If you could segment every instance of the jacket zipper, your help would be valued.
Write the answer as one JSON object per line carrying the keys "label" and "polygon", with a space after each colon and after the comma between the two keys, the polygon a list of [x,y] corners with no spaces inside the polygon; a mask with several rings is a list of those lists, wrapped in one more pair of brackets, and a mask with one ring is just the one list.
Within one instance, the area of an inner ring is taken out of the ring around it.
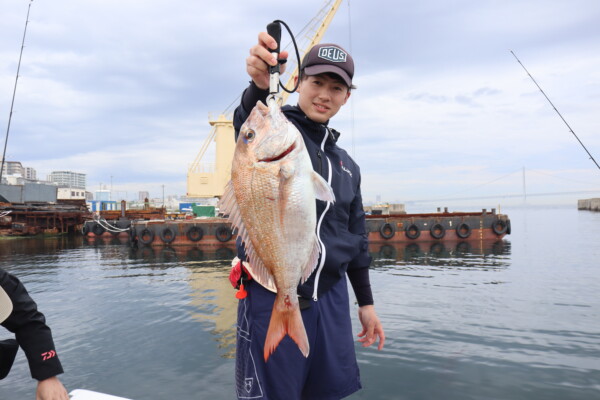
{"label": "jacket zipper", "polygon": [[[313,295],[313,300],[316,301],[318,300],[318,287],[320,275],[324,266],[325,261],[326,257],[326,249],[321,239],[320,233],[321,229],[321,225],[326,213],[330,209],[331,202],[328,201],[324,210],[319,218],[317,225],[317,236],[321,250],[321,256],[320,261],[315,277]],[[325,133],[323,139],[321,143],[321,148],[318,152],[317,155],[319,159],[319,167],[321,170],[319,172],[322,176],[322,155],[324,155],[327,162],[328,170],[327,182],[331,187],[332,179],[332,171],[331,164],[329,158],[325,154],[324,148],[329,132],[328,128],[325,126]]]}
{"label": "jacket zipper", "polygon": [[320,174],[318,175],[322,175],[322,169],[323,171],[322,164],[322,153],[320,149],[318,150],[317,151],[317,157],[319,161],[318,167],[319,169],[318,173]]}

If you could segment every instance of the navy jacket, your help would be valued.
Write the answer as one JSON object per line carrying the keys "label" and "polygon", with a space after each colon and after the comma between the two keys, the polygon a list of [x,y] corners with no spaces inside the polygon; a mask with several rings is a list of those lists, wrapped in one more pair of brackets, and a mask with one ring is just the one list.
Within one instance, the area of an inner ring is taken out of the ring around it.
{"label": "navy jacket", "polygon": [[27,357],[32,377],[38,380],[43,380],[63,373],[63,369],[56,353],[50,328],[46,325],[44,315],[37,310],[37,306],[21,282],[12,274],[0,269],[0,285],[8,295],[13,304],[13,311],[1,325],[15,334],[16,339],[20,347],[24,350]]}
{"label": "navy jacket", "polygon": [[[368,270],[371,260],[368,250],[368,244],[364,213],[360,188],[361,178],[359,167],[346,152],[336,144],[339,133],[325,125],[310,120],[299,107],[286,105],[282,109],[283,113],[298,129],[303,136],[314,170],[330,183],[335,195],[336,202],[332,204],[317,199],[317,221],[320,228],[317,233],[323,245],[319,262],[315,271],[304,284],[299,286],[298,292],[302,297],[316,299],[328,290],[347,273],[360,306],[373,304]],[[251,84],[242,97],[242,103],[234,112],[234,122],[236,140],[242,125],[258,100],[265,102],[268,93]]]}

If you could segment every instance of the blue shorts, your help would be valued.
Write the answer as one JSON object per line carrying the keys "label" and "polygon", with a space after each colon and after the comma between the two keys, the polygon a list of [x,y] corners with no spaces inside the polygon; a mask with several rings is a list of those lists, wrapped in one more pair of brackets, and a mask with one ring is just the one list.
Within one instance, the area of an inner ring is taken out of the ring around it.
{"label": "blue shorts", "polygon": [[284,338],[265,364],[263,357],[263,348],[275,295],[253,281],[247,282],[246,287],[249,296],[239,301],[238,309],[237,345],[236,352],[236,390],[238,399],[301,400],[336,400],[348,396],[361,388],[359,371],[356,359],[351,323],[347,283],[344,277],[316,302],[311,300],[310,307],[301,311],[310,346],[310,354],[306,359],[289,336]]}

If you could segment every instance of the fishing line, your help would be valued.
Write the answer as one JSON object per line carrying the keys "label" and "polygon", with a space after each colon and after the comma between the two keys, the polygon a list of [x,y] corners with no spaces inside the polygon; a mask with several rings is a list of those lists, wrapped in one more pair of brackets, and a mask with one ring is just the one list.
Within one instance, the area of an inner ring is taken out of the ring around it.
{"label": "fishing line", "polygon": [[4,168],[5,160],[7,145],[9,134],[13,111],[14,104],[19,74],[23,52],[28,23],[29,23],[29,17],[32,0],[31,0],[29,4],[27,14],[20,53],[15,81],[10,110],[7,129],[5,139],[1,165],[0,166],[0,184],[2,180],[2,172]]}
{"label": "fishing line", "polygon": [[[276,20],[267,25],[267,33],[275,39],[277,43],[277,48],[271,51],[278,54],[280,52],[281,28],[279,24],[283,24],[291,37],[294,47],[297,59],[297,65],[300,66],[300,57],[297,44],[289,26],[283,20]],[[287,89],[277,76],[277,84],[273,83],[274,87],[271,87],[271,81],[269,89],[272,95],[277,92],[280,87],[290,94],[295,92],[299,85],[299,80],[291,91]],[[288,60],[277,58],[278,64],[275,66],[269,66],[269,71],[271,75],[276,74],[279,76],[279,66],[285,64]],[[224,113],[230,110],[234,104],[235,105],[242,96],[242,93],[225,109]],[[302,33],[306,28],[308,24],[299,32]],[[288,44],[286,48],[290,45]]]}
{"label": "fishing line", "polygon": [[535,84],[551,105],[563,121],[570,131],[575,137],[587,153],[590,159],[594,162],[596,166],[600,169],[600,166],[573,130],[562,115],[554,105],[540,86],[512,50],[509,50],[518,62],[523,68]]}
{"label": "fishing line", "polygon": [[[277,49],[274,50],[279,53],[280,42],[281,36],[281,27],[277,24],[282,24],[288,32],[292,40],[294,47],[297,59],[298,66],[301,65],[300,61],[300,57],[298,47],[296,43],[295,38],[290,28],[284,21],[280,20],[276,20],[267,26],[267,30],[270,35],[277,41]],[[300,80],[299,78],[292,90],[288,90],[279,79],[279,86],[285,91],[289,93],[294,93],[297,89],[299,85]],[[277,72],[279,72],[278,67],[286,62],[288,60],[278,59]]]}

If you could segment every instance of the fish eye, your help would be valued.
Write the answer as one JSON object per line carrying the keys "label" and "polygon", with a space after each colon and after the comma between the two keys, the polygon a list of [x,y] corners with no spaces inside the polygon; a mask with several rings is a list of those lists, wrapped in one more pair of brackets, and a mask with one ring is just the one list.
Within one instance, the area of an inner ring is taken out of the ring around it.
{"label": "fish eye", "polygon": [[249,130],[245,133],[245,137],[246,141],[251,142],[255,137],[255,132],[253,130]]}

